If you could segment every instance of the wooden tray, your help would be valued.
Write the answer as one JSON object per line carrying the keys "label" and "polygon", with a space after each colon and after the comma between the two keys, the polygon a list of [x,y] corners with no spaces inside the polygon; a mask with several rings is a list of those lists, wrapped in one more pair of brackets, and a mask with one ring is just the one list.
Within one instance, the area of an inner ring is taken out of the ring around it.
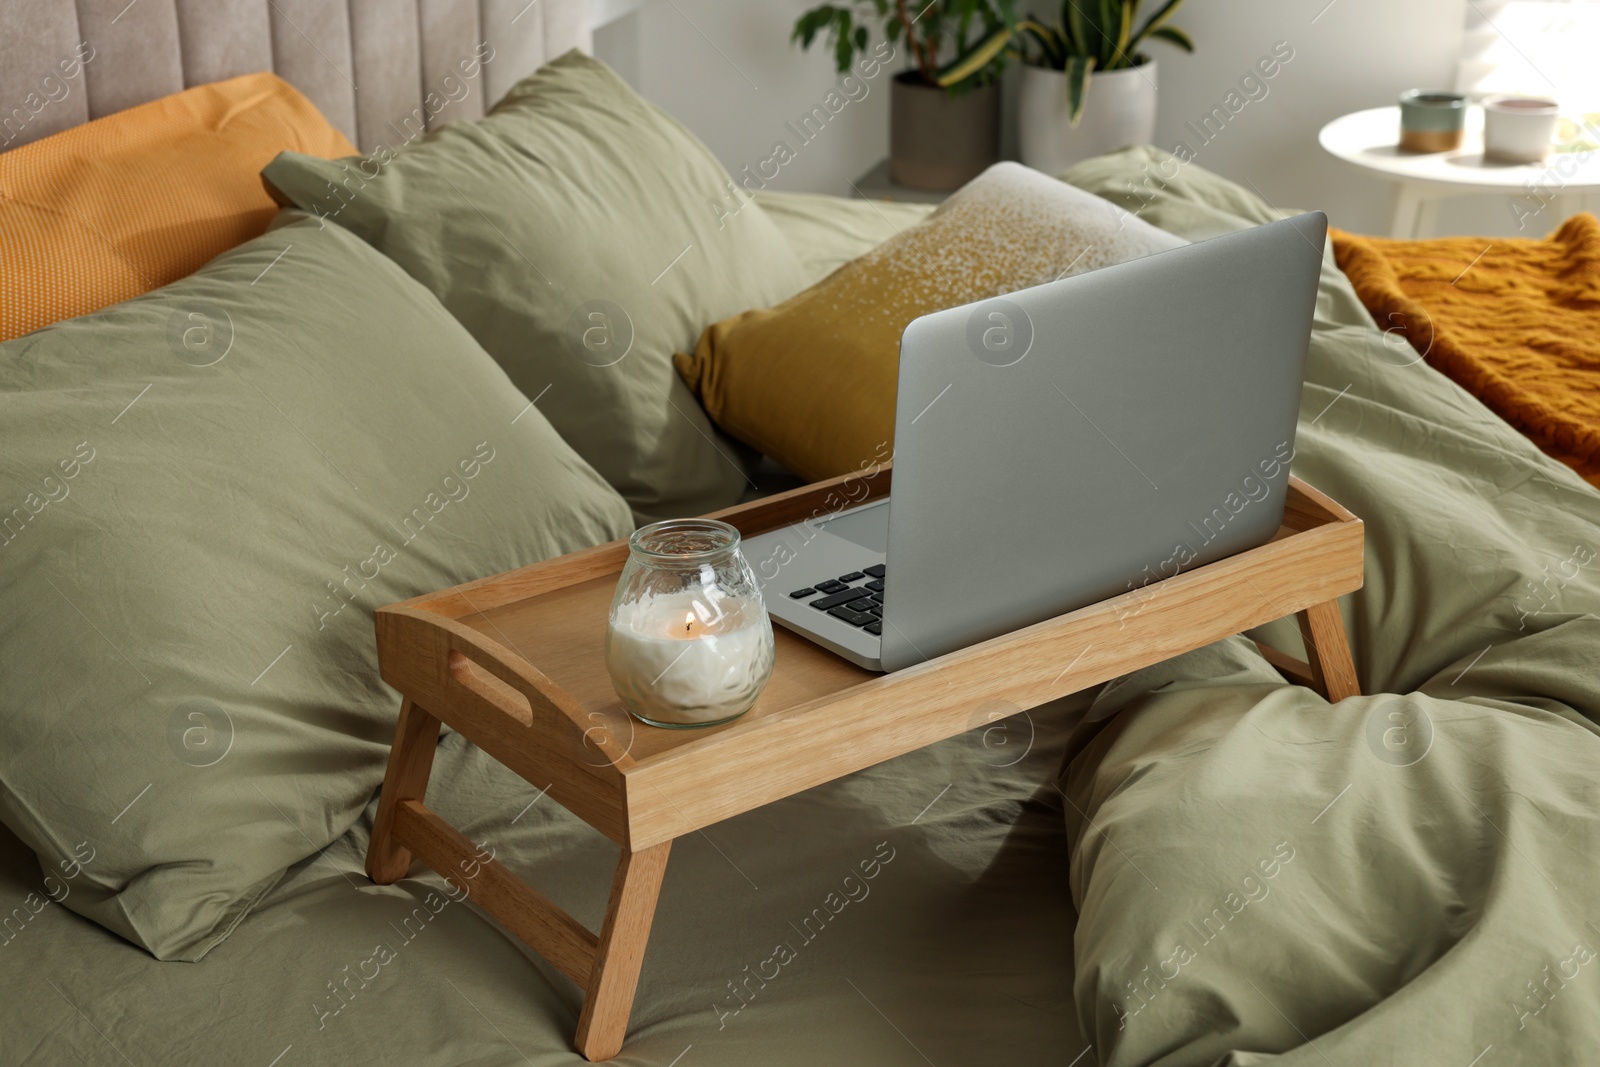
{"label": "wooden tray", "polygon": [[[381,884],[404,877],[414,854],[454,882],[587,992],[575,1045],[589,1060],[609,1058],[620,1049],[669,844],[679,836],[963,732],[981,705],[1024,710],[1285,616],[1298,613],[1309,661],[1264,648],[1278,670],[1336,700],[1358,692],[1336,598],[1363,584],[1363,527],[1358,517],[1291,477],[1283,526],[1270,542],[1235,556],[892,674],[870,673],[778,627],[773,677],[752,710],[731,724],[696,730],[666,730],[635,723],[611,688],[603,657],[610,601],[629,550],[623,540],[379,609],[377,629],[381,676],[405,696],[369,852],[368,873]],[[597,936],[477,849],[422,803],[441,719],[623,848],[603,928]],[[879,498],[889,492],[890,472],[886,469],[824,482],[717,513],[747,536]]]}

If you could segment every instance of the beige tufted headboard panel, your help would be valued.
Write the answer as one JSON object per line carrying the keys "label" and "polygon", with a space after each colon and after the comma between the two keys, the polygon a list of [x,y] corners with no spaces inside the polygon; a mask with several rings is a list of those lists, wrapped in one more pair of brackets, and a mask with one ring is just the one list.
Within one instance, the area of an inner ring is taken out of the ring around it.
{"label": "beige tufted headboard panel", "polygon": [[453,119],[478,117],[521,77],[573,47],[590,48],[589,0],[106,0],[0,0],[0,143],[14,147],[73,125],[196,85],[260,70],[273,70],[300,90],[362,150],[411,137],[420,124],[431,128]]}

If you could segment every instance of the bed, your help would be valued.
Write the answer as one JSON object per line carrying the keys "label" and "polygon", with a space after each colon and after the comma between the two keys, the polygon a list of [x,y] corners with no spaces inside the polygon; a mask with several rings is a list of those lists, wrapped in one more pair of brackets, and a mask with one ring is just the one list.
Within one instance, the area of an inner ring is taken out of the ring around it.
{"label": "bed", "polygon": [[[1070,974],[1057,947],[1071,937],[1059,803],[1047,782],[1066,738],[1060,724],[1041,723],[1036,739],[1014,734],[1007,750],[976,736],[870,779],[857,779],[697,839],[681,852],[664,892],[674,919],[657,928],[624,1062],[746,1064],[781,1055],[795,1062],[921,1060],[896,1027],[914,1016],[946,1018],[945,1037],[917,1036],[967,1060],[981,1058],[1001,1031],[1018,1057],[1041,1062],[1082,1048],[1069,1007]],[[348,833],[290,872],[202,964],[163,963],[54,902],[42,906],[40,861],[11,832],[0,828],[0,896],[7,918],[0,957],[0,1063],[569,1063],[579,994],[563,976],[527,954],[465,902],[438,907],[446,883],[424,874],[376,888],[362,871],[370,812]],[[360,148],[392,136],[390,124],[424,108],[422,88],[439,83],[453,58],[487,39],[498,50],[485,87],[445,117],[474,117],[540,61],[588,41],[584,3],[409,5],[404,19],[389,5],[252,4],[186,5],[141,0],[137,5],[39,3],[7,6],[6,35],[51,58],[87,38],[98,46],[81,85],[31,118],[16,140],[31,140],[192,84],[273,68],[295,84]],[[440,749],[438,769],[465,803],[449,814],[587,922],[598,922],[616,848],[528,788],[452,733]],[[812,280],[919,218],[925,209],[870,209],[829,198],[774,199]],[[789,931],[833,892],[859,859],[890,856],[882,877],[812,945]],[[804,955],[746,1007],[748,972],[782,939],[800,942]],[[32,63],[0,63],[0,98],[12,100],[37,87]],[[382,941],[396,952],[373,979],[373,947]],[[757,474],[764,490],[793,480],[771,468]],[[802,857],[788,842],[817,833]]]}
{"label": "bed", "polygon": [[[1363,693],[1334,706],[1279,677],[1246,638],[1233,639],[778,803],[688,838],[674,850],[621,1064],[973,1063],[1153,1064],[1565,1062],[1600,1043],[1597,767],[1600,762],[1600,494],[1425,364],[1397,361],[1330,257],[1325,262],[1294,471],[1366,520],[1367,586],[1344,604]],[[430,872],[377,887],[362,872],[375,799],[346,831],[292,867],[200,963],[164,962],[55,902],[39,903],[40,861],[14,833],[1,827],[0,1063],[571,1063],[578,990]],[[278,69],[362,149],[381,141],[394,118],[428,110],[417,90],[481,39],[501,50],[484,95],[492,101],[522,73],[587,39],[584,3],[420,3],[399,19],[375,4],[80,4],[68,19],[61,4],[40,0],[7,8],[8,38],[65,50],[82,38],[111,41],[86,68],[85,91],[38,115],[29,138],[190,85],[261,68]],[[591,926],[600,920],[616,848],[452,732],[438,748],[439,813]],[[1245,190],[1149,148],[1082,163],[1066,179],[1178,235],[1197,240],[1279,215]],[[919,221],[927,209],[766,192],[757,196],[811,282]],[[859,861],[882,864],[869,892],[799,930]],[[795,954],[777,977],[751,977],[780,941]],[[0,63],[0,93],[25,90],[26,63]],[[1143,183],[1152,167],[1176,174],[1161,190]],[[783,483],[772,469],[746,495]],[[1293,649],[1296,633],[1258,634]]]}

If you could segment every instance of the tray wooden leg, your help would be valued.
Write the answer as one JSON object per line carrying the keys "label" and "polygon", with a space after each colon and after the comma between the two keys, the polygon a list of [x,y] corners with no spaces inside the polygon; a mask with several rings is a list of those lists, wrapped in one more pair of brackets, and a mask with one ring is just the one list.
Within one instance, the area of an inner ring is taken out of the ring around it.
{"label": "tray wooden leg", "polygon": [[597,937],[423,805],[441,725],[440,720],[407,698],[402,705],[367,856],[366,870],[374,882],[388,885],[407,875],[415,850],[418,858],[473,896],[477,903],[586,991],[574,1043],[591,1062],[613,1058],[622,1048],[671,841],[636,851],[622,850],[602,927]]}
{"label": "tray wooden leg", "polygon": [[601,932],[597,936],[417,800],[407,798],[396,802],[393,819],[394,849],[413,848],[418,858],[448,879],[516,936],[585,991],[574,1043],[578,1050],[590,1061],[612,1059],[622,1048],[657,899],[670,848],[670,841],[638,851],[622,850]]}
{"label": "tray wooden leg", "polygon": [[623,1043],[637,983],[671,844],[670,840],[638,851],[623,851],[615,875],[575,1039],[577,1050],[589,1061],[607,1060],[617,1055]]}
{"label": "tray wooden leg", "polygon": [[395,833],[396,812],[402,800],[424,800],[440,730],[439,720],[407,698],[402,704],[369,846],[366,867],[369,877],[377,884],[391,884],[406,875],[411,863],[411,851],[399,842]]}
{"label": "tray wooden leg", "polygon": [[1360,695],[1360,689],[1348,644],[1344,625],[1338,602],[1334,600],[1314,605],[1298,613],[1297,618],[1306,649],[1309,671],[1313,687],[1331,702],[1337,702],[1349,696]]}

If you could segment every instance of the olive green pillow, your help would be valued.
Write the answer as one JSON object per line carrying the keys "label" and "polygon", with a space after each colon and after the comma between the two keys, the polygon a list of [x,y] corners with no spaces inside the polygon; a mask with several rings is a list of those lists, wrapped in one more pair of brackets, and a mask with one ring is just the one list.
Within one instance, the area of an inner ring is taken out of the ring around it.
{"label": "olive green pillow", "polygon": [[279,198],[348,228],[392,258],[441,299],[573,447],[628,499],[642,519],[702,513],[734,502],[746,484],[746,454],[718,433],[673,371],[672,354],[690,348],[705,325],[752,307],[766,307],[804,288],[807,279],[783,234],[688,130],[636,94],[603,63],[573,51],[521,81],[482,121],[453,123],[396,153],[383,148],[368,158],[332,161],[286,152],[264,169],[263,178]]}
{"label": "olive green pillow", "polygon": [[377,676],[372,608],[627,534],[627,505],[567,446],[437,300],[396,266],[346,231],[301,217],[225,254],[188,278],[128,302],[0,344],[0,680],[0,819],[35,850],[67,906],[165,959],[197,959],[223,938],[286,869],[340,836],[380,784],[399,699]]}

